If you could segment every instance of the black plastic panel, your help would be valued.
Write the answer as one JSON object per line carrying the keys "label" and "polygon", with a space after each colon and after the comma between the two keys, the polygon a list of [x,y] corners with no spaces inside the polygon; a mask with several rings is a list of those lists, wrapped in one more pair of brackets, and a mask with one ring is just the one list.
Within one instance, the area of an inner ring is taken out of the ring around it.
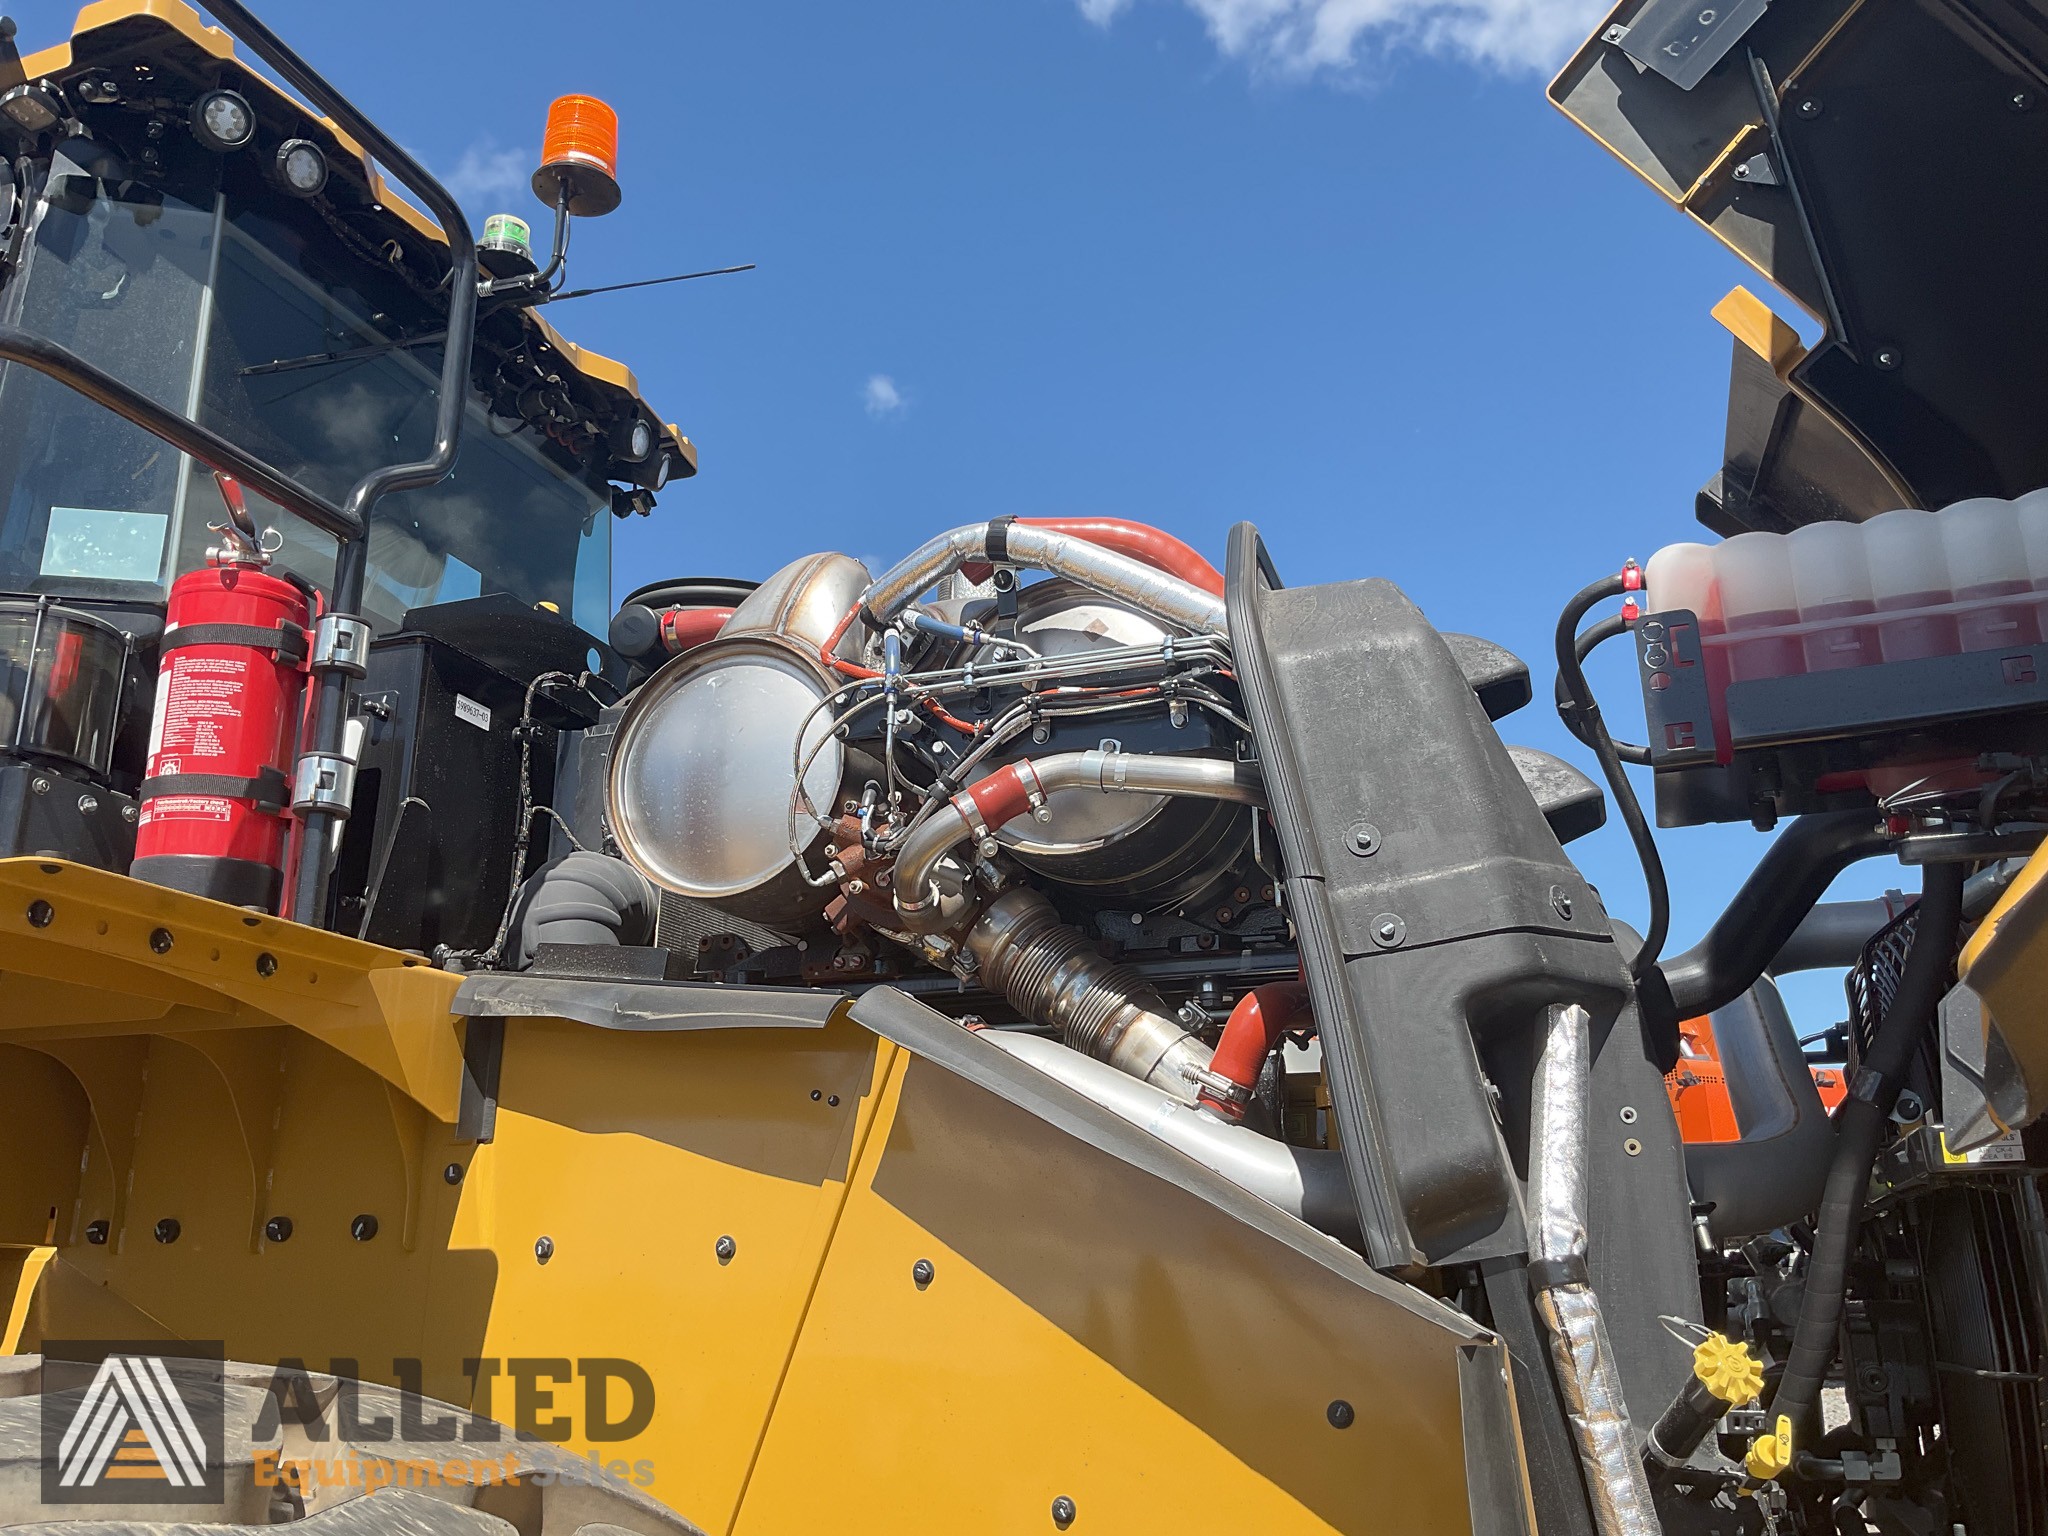
{"label": "black plastic panel", "polygon": [[1231,633],[1288,873],[1285,885],[1317,1011],[1333,1100],[1371,1259],[1382,1266],[1481,1258],[1524,1248],[1515,1161],[1498,1130],[1491,1089],[1526,1098],[1528,1082],[1487,1082],[1478,1053],[1495,1035],[1533,1036],[1547,1003],[1576,1001],[1612,1021],[1629,988],[1601,903],[1569,861],[1446,644],[1393,584],[1379,580],[1282,590],[1249,524],[1233,530],[1227,586]]}

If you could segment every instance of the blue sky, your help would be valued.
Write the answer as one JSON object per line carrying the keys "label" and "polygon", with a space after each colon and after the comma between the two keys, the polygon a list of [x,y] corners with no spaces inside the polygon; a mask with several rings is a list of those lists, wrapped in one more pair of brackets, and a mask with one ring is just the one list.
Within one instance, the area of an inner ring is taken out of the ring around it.
{"label": "blue sky", "polygon": [[[1539,702],[1502,724],[1507,736],[1593,766],[1548,710],[1550,629],[1564,598],[1626,557],[1694,536],[1693,493],[1720,463],[1730,341],[1707,311],[1747,271],[1547,105],[1542,86],[1602,8],[1557,0],[950,0],[444,4],[271,0],[263,14],[454,184],[476,217],[504,208],[543,221],[525,185],[549,99],[570,90],[602,94],[621,111],[623,209],[578,229],[571,275],[578,286],[751,260],[756,273],[566,305],[551,317],[573,338],[632,364],[650,400],[699,444],[703,472],[619,533],[616,590],[680,573],[760,576],[798,554],[835,547],[884,564],[941,527],[999,514],[1109,513],[1159,522],[1221,560],[1225,530],[1251,518],[1290,583],[1389,576],[1440,625],[1496,638],[1531,661]],[[1665,833],[1679,947],[1699,934],[1765,846],[1747,827]],[[1641,921],[1641,880],[1618,824],[1573,847],[1617,913]],[[1594,674],[1617,725],[1640,724],[1630,667],[1619,656]],[[1838,1018],[1836,982],[1815,978],[1795,990],[1804,1024]],[[1898,872],[1869,866],[1844,889],[1872,895]]]}

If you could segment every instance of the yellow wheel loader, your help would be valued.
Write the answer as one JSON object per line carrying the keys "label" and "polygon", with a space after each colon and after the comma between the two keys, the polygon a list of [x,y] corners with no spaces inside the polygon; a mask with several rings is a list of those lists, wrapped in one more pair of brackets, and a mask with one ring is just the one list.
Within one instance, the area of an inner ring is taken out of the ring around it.
{"label": "yellow wheel loader", "polygon": [[[2048,446],[2040,372],[2048,304],[2030,256],[2048,217],[2048,23],[2022,0],[1747,0],[1724,9],[1625,0],[1550,87],[1558,106],[1813,317],[1814,345],[1743,289],[1715,311],[1735,336],[1726,453],[1697,503],[1706,538],[1595,572],[1558,619],[1555,703],[1605,781],[1501,735],[1534,692],[1522,659],[1426,620],[1391,580],[1302,584],[1248,523],[1211,559],[1162,530],[1115,519],[994,519],[937,532],[881,570],[827,551],[755,580],[678,575],[610,600],[610,532],[697,466],[627,373],[552,328],[570,225],[617,206],[616,119],[590,97],[557,101],[534,184],[554,231],[501,214],[476,235],[443,186],[239,0],[97,0],[65,36],[0,39],[0,1525],[99,1536],[295,1524],[309,1536],[1227,1531],[1516,1536],[2039,1536],[2048,1530],[2048,991]],[[1723,917],[1679,950],[1653,826],[1784,825]],[[1616,922],[1566,852],[1613,809],[1641,855],[1651,921]],[[1816,967],[1848,973],[1847,1021],[1802,1039],[1771,978]],[[1609,726],[1583,666],[1609,640],[1638,660],[1641,725]],[[1842,872],[1879,858],[1914,867],[1918,899],[1823,900]]]}

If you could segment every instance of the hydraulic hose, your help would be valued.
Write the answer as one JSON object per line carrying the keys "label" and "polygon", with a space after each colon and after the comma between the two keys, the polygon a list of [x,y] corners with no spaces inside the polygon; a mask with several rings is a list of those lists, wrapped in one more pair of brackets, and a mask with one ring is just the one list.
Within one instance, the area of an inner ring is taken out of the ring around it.
{"label": "hydraulic hose", "polygon": [[[1581,666],[1594,649],[1609,640],[1630,633],[1628,622],[1618,614],[1595,623],[1577,636],[1574,644],[1575,654]],[[1561,720],[1572,734],[1590,749],[1594,744],[1567,695],[1564,679],[1560,672],[1556,689],[1557,705]],[[1614,743],[1617,756],[1624,762],[1640,766],[1650,766],[1654,760],[1647,746],[1618,741]]]}
{"label": "hydraulic hose", "polygon": [[1807,814],[1792,821],[1768,849],[1725,910],[1697,945],[1659,965],[1678,1018],[1698,1017],[1730,1003],[1748,989],[1784,949],[1837,875],[1851,864],[1889,851],[1894,840],[1871,810]]}
{"label": "hydraulic hose", "polygon": [[1835,1117],[1836,1143],[1818,1213],[1816,1234],[1805,1273],[1801,1303],[1787,1362],[1770,1409],[1773,1422],[1788,1417],[1796,1437],[1805,1438],[1837,1341],[1849,1263],[1855,1247],[1871,1173],[1905,1072],[1947,986],[1961,920],[1964,867],[1959,864],[1926,865],[1914,937],[1893,999]]}
{"label": "hydraulic hose", "polygon": [[1632,975],[1639,983],[1655,967],[1668,933],[1670,908],[1667,880],[1657,847],[1620,757],[1583,672],[1577,647],[1579,622],[1594,605],[1632,589],[1619,574],[1589,585],[1568,602],[1559,618],[1555,638],[1560,683],[1582,730],[1577,733],[1592,746],[1643,868],[1650,907],[1643,942],[1632,963]]}

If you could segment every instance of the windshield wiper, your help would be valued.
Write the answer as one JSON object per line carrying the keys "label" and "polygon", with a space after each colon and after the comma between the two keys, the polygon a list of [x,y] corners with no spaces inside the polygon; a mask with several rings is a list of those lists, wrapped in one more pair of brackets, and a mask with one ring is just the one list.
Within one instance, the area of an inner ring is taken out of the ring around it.
{"label": "windshield wiper", "polygon": [[368,359],[399,350],[405,350],[439,343],[447,337],[445,329],[413,337],[377,343],[337,352],[313,354],[246,366],[237,371],[239,376],[246,377],[279,373],[317,366]]}

